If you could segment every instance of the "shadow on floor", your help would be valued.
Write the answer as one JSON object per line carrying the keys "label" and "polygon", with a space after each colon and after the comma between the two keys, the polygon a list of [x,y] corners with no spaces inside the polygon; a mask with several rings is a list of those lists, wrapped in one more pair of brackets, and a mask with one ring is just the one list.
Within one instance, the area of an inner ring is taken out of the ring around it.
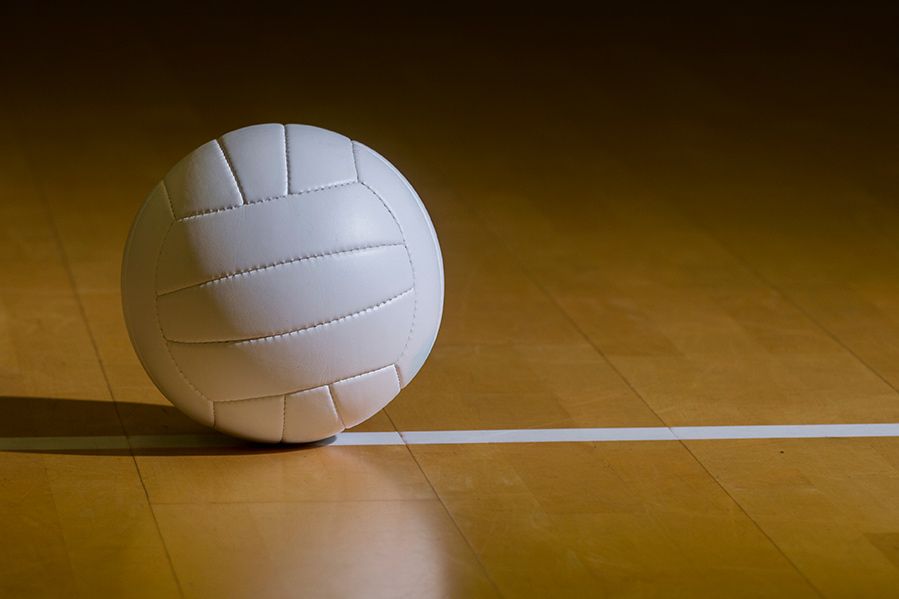
{"label": "shadow on floor", "polygon": [[[194,422],[173,406],[168,405],[41,397],[4,397],[0,398],[0,450],[33,453],[60,453],[76,455],[192,455],[250,453],[274,453],[307,449],[329,444],[334,438],[315,443],[290,445],[257,444],[225,436]],[[126,437],[141,437],[140,447],[124,447]],[[190,446],[177,446],[180,439],[189,439]],[[158,438],[158,447],[154,446],[154,437]]]}

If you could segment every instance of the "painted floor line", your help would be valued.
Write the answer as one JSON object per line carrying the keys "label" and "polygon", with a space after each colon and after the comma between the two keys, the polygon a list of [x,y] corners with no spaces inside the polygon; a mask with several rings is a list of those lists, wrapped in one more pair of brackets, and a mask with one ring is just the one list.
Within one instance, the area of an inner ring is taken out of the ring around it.
{"label": "painted floor line", "polygon": [[[319,444],[325,446],[428,445],[449,444],[615,442],[698,440],[783,439],[899,437],[899,423],[858,423],[851,424],[749,425],[715,426],[573,428],[539,429],[415,431],[397,432],[347,432]],[[220,434],[174,434],[176,435],[0,437],[0,451],[90,451],[97,450],[221,448],[254,450],[266,446],[249,444]]]}

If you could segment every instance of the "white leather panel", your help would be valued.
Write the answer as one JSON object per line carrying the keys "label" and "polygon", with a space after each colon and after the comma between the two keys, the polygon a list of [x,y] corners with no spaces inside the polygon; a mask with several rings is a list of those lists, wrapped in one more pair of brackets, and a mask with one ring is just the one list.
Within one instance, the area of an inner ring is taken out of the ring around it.
{"label": "white leather panel", "polygon": [[[204,282],[210,279],[295,258],[374,245],[403,242],[403,237],[393,218],[377,197],[362,185],[352,184],[294,196],[290,196],[176,222],[169,233],[160,256],[157,274],[158,292],[163,293]],[[342,223],[339,227],[322,225],[333,222]]]}
{"label": "white leather panel", "polygon": [[231,166],[246,204],[269,198],[288,194],[285,128],[279,124],[261,124],[242,128],[225,134],[220,141]]}
{"label": "white leather panel", "polygon": [[221,147],[216,141],[211,141],[198,148],[175,165],[165,177],[165,184],[176,218],[211,210],[240,205],[244,202],[232,176]]}
{"label": "white leather panel", "polygon": [[288,163],[290,176],[289,189],[291,193],[334,184],[357,180],[353,158],[352,142],[346,137],[317,127],[305,125],[286,125]]}
{"label": "white leather panel", "polygon": [[433,225],[414,190],[396,169],[375,152],[341,135],[314,127],[276,124],[243,128],[201,147],[176,165],[148,197],[129,235],[123,265],[122,294],[128,331],[142,363],[161,392],[192,418],[231,434],[259,441],[314,441],[365,420],[389,402],[416,374],[434,342],[442,313],[443,269]]}
{"label": "white leather panel", "polygon": [[401,386],[405,386],[415,376],[427,357],[435,341],[442,314],[444,288],[443,265],[437,238],[431,221],[418,196],[403,176],[384,158],[362,144],[354,142],[356,161],[360,181],[368,186],[386,202],[399,222],[412,260],[417,300],[415,308],[414,328],[405,351],[397,363]]}
{"label": "white leather panel", "polygon": [[145,369],[161,392],[167,397],[176,399],[181,410],[199,422],[210,426],[213,421],[212,404],[197,391],[182,375],[170,355],[162,336],[156,316],[155,304],[156,300],[153,277],[147,274],[154,272],[156,259],[163,237],[173,218],[162,182],[152,191],[135,220],[123,260],[122,292],[124,313],[133,347]]}
{"label": "white leather panel", "polygon": [[184,373],[201,392],[218,400],[228,400],[290,393],[319,386],[385,365],[385,356],[392,360],[402,351],[410,330],[413,306],[413,292],[410,291],[355,315],[301,331],[253,341],[225,343],[169,343],[169,349]]}
{"label": "white leather panel", "polygon": [[215,429],[228,434],[238,434],[244,437],[263,442],[279,442],[282,438],[284,425],[285,407],[285,396],[276,396],[229,402],[216,401],[215,406]]}
{"label": "white leather panel", "polygon": [[344,423],[347,428],[354,426],[369,418],[376,413],[399,393],[400,389],[398,374],[396,368],[392,365],[360,376],[337,382],[331,385],[335,406]]}
{"label": "white leather panel", "polygon": [[286,416],[283,441],[295,443],[317,441],[334,435],[342,431],[344,427],[338,415],[327,385],[286,396]]}
{"label": "white leather panel", "polygon": [[403,245],[395,244],[305,259],[245,273],[160,296],[158,300],[159,318],[166,338],[175,341],[223,341],[253,338],[310,326],[365,309],[412,288],[412,278],[407,252]]}

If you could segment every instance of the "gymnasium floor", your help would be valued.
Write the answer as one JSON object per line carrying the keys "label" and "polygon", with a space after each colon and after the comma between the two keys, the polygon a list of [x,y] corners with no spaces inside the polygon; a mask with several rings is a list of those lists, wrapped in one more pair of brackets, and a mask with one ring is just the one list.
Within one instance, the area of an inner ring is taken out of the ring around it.
{"label": "gymnasium floor", "polygon": [[[371,15],[352,21],[303,15],[235,18],[175,15],[115,18],[34,15],[3,38],[0,130],[0,597],[806,597],[894,597],[899,595],[899,427],[858,427],[856,436],[826,439],[827,429],[777,428],[776,438],[733,439],[774,433],[732,426],[899,423],[899,61],[893,19],[795,15],[790,18],[415,19]],[[520,430],[518,443],[479,443],[475,432],[447,445],[434,436],[341,436],[331,445],[304,448],[243,445],[194,424],[168,404],[146,377],[129,345],[118,300],[121,251],[132,218],[150,188],[183,154],[226,131],[255,122],[304,122],[340,131],[384,153],[410,178],[431,212],[445,256],[446,298],[443,325],[434,351],[418,378],[387,409],[353,432]],[[626,441],[527,442],[540,434],[577,429],[626,429]]]}

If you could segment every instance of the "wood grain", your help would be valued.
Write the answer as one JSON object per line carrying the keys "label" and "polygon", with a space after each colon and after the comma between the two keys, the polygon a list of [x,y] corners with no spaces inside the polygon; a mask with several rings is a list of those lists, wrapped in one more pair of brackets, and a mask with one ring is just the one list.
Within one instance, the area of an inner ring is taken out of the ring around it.
{"label": "wood grain", "polygon": [[[0,421],[3,436],[161,435],[202,432],[154,389],[130,348],[119,307],[119,264],[128,228],[144,196],[174,162],[198,145],[232,128],[259,122],[302,122],[335,129],[378,149],[407,174],[430,209],[445,256],[446,304],[441,334],[427,366],[397,400],[357,431],[899,422],[899,203],[894,20],[831,15],[760,17],[455,18],[379,16],[349,20],[292,11],[235,19],[145,12],[141,17],[18,15],[21,28],[3,39],[0,120]],[[358,447],[39,451],[0,452],[0,594],[5,596],[312,597],[784,596],[881,597],[899,593],[899,440],[888,438]]]}

